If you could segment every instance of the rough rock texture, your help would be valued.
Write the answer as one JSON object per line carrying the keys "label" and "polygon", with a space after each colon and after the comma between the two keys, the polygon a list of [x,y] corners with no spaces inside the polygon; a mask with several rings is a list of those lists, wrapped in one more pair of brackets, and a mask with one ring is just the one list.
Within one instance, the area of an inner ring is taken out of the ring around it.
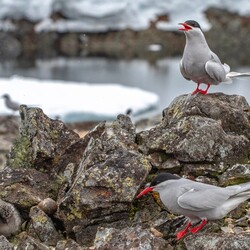
{"label": "rough rock texture", "polygon": [[[85,250],[87,249],[82,247],[73,240],[71,239],[67,239],[69,240],[59,241],[58,240],[57,246],[56,244],[55,250],[68,250],[66,249],[71,250]],[[89,250],[91,250],[90,248]]]}
{"label": "rough rock texture", "polygon": [[184,239],[184,243],[187,250],[192,250],[201,249],[212,250],[217,249],[224,250],[235,249],[248,250],[250,246],[250,239],[249,234],[234,235],[230,234],[222,234],[224,235],[212,234],[207,235],[203,234],[205,235],[199,235],[187,237]]}
{"label": "rough rock texture", "polygon": [[5,236],[1,235],[0,236],[0,249],[3,250],[14,250],[14,248],[12,244],[7,240]]}
{"label": "rough rock texture", "polygon": [[15,147],[11,151],[9,160],[6,164],[12,168],[19,168],[23,167],[25,168],[32,167],[38,169],[43,169],[51,168],[52,165],[56,163],[58,159],[65,151],[69,146],[79,139],[78,135],[72,131],[67,129],[67,128],[61,121],[53,120],[53,121],[43,114],[42,110],[38,108],[28,108],[24,105],[20,105],[20,110],[21,123],[20,132],[20,136],[15,143]]}
{"label": "rough rock texture", "polygon": [[50,248],[44,244],[43,244],[38,240],[37,240],[30,236],[25,233],[21,233],[19,236],[20,238],[19,242],[17,246],[17,250],[29,249],[40,250],[49,250],[52,248]]}
{"label": "rough rock texture", "polygon": [[132,227],[119,230],[114,228],[98,228],[94,244],[95,249],[102,250],[107,249],[111,250],[122,249],[132,249],[145,250],[143,249],[151,250],[155,250],[166,249],[167,245],[166,241],[159,237],[154,236],[149,229],[145,229],[138,226],[136,227]]}
{"label": "rough rock texture", "polygon": [[20,134],[10,152],[5,169],[0,172],[0,192],[1,196],[4,200],[15,204],[20,209],[22,216],[26,219],[29,213],[29,209],[44,199],[48,197],[56,199],[58,190],[62,182],[61,178],[54,174],[53,168],[69,146],[78,140],[79,136],[75,133],[67,128],[62,122],[50,119],[45,115],[43,113],[41,109],[29,108],[21,105],[20,110],[21,123],[20,130]]}
{"label": "rough rock texture", "polygon": [[35,238],[37,238],[43,243],[50,246],[55,246],[62,236],[58,233],[50,217],[49,217],[41,210],[37,207],[35,206],[30,209],[30,213],[29,215],[30,219],[30,223],[28,229],[28,233]]}
{"label": "rough rock texture", "polygon": [[[40,109],[21,106],[21,118],[20,135],[14,143],[7,162],[0,172],[0,199],[13,205],[19,212],[23,224],[21,233],[10,237],[10,241],[18,249],[53,249],[59,250],[72,249],[82,250],[105,249],[217,249],[222,246],[226,249],[235,246],[250,248],[248,240],[249,232],[249,202],[243,203],[223,220],[211,221],[196,235],[188,234],[185,239],[177,242],[175,235],[185,224],[185,217],[171,214],[163,206],[157,194],[149,195],[135,201],[135,197],[141,187],[159,172],[166,171],[182,175],[194,180],[222,186],[250,181],[249,167],[250,145],[250,108],[244,98],[239,96],[230,96],[219,94],[181,96],[175,99],[169,107],[163,111],[163,120],[146,131],[140,123],[140,132],[136,132],[136,128],[128,116],[120,115],[111,123],[101,122],[82,138],[65,126],[62,122],[50,119]],[[0,215],[0,222],[9,227],[10,223]]]}
{"label": "rough rock texture", "polygon": [[68,233],[74,231],[78,242],[85,243],[84,240],[90,240],[90,236],[86,239],[85,234],[95,234],[97,223],[110,223],[123,218],[127,220],[129,217],[130,206],[140,186],[150,171],[151,167],[145,156],[139,153],[135,141],[136,136],[135,129],[129,117],[121,115],[111,125],[107,126],[100,124],[101,128],[97,126],[96,130],[102,130],[99,137],[95,139],[92,137],[89,141],[76,172],[75,171],[74,179],[70,188],[61,199],[58,212],[62,218],[65,226]]}
{"label": "rough rock texture", "polygon": [[205,96],[199,95],[192,96],[186,95],[178,97],[173,101],[169,108],[165,109],[163,120],[159,125],[149,130],[139,133],[137,139],[140,149],[145,153],[151,155],[156,152],[165,152],[165,158],[173,156],[177,160],[184,163],[200,163],[217,164],[212,167],[216,170],[220,162],[231,164],[239,162],[247,162],[248,158],[250,142],[250,129],[249,122],[250,116],[249,107],[244,97],[236,96],[229,96],[219,93],[217,94],[210,94]]}
{"label": "rough rock texture", "polygon": [[246,182],[250,180],[250,165],[248,164],[235,164],[235,165],[227,169],[219,178],[219,182],[221,186],[225,186],[230,185],[242,183]]}

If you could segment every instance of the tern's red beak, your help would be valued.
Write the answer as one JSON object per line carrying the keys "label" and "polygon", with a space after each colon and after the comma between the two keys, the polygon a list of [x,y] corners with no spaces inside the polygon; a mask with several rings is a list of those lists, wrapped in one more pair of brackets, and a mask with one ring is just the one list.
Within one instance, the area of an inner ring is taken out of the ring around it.
{"label": "tern's red beak", "polygon": [[146,194],[149,192],[153,191],[154,187],[148,187],[146,188],[136,196],[136,200],[137,199]]}
{"label": "tern's red beak", "polygon": [[179,23],[179,25],[183,25],[183,28],[179,28],[179,30],[184,31],[192,30],[192,27],[185,23]]}

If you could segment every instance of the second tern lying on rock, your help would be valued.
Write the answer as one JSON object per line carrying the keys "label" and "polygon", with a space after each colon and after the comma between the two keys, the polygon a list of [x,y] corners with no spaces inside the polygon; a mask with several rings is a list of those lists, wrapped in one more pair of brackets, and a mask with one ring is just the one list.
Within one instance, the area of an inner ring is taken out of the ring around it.
{"label": "second tern lying on rock", "polygon": [[[159,193],[160,199],[170,212],[188,217],[189,221],[184,230],[177,233],[177,240],[181,239],[189,230],[194,234],[204,227],[208,220],[214,220],[223,218],[228,213],[237,207],[241,203],[250,198],[250,182],[244,184],[229,186],[225,187],[225,188],[197,182],[176,176],[169,173],[161,173],[153,179],[149,187],[145,188],[136,198],[138,198],[146,194],[151,191],[155,191]],[[191,226],[200,221],[202,222],[197,226]]]}

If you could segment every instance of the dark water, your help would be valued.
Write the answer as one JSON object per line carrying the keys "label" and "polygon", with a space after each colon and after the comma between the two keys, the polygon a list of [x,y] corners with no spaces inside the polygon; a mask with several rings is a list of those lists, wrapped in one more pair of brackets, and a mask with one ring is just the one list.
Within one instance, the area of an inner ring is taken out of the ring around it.
{"label": "dark water", "polygon": [[[33,65],[25,64],[20,64],[17,62],[5,62],[0,64],[0,77],[8,77],[14,75],[44,79],[58,79],[66,81],[71,81],[95,83],[119,83],[128,86],[136,86],[156,93],[159,97],[159,104],[155,112],[161,112],[163,108],[167,107],[176,96],[192,92],[196,87],[195,83],[185,80],[181,75],[179,71],[179,62],[180,58],[168,58],[151,63],[145,60],[132,60],[128,61],[103,58],[92,58],[70,59],[58,58],[50,60],[37,60]],[[234,80],[233,84],[222,84],[219,86],[212,86],[209,93],[216,92],[223,92],[227,94],[237,94],[245,96],[250,104],[250,77],[243,80]],[[230,70],[234,71],[250,72],[250,66],[245,68],[239,67]]]}

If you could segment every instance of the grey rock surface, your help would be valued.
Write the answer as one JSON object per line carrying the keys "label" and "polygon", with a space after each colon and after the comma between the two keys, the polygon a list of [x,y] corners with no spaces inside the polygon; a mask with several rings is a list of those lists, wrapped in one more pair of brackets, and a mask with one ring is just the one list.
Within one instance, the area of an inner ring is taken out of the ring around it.
{"label": "grey rock surface", "polygon": [[145,250],[143,249],[152,250],[160,250],[167,249],[167,243],[164,239],[155,236],[151,233],[149,229],[145,229],[138,226],[136,227],[132,227],[121,229],[121,230],[113,228],[98,228],[94,244],[95,249],[100,250],[108,249],[113,250],[119,249],[121,250],[130,249]]}
{"label": "grey rock surface", "polygon": [[240,161],[247,161],[250,142],[249,107],[245,99],[239,96],[228,96],[220,93],[203,96],[199,95],[192,96],[184,95],[176,98],[169,107],[164,112],[163,122],[148,131],[144,131],[138,134],[138,143],[141,150],[148,155],[154,152],[164,152],[168,155],[172,155],[178,160],[182,162],[214,162],[218,163],[222,161],[231,164]]}
{"label": "grey rock surface", "polygon": [[38,240],[30,236],[25,233],[22,233],[19,235],[20,239],[17,246],[17,250],[31,249],[32,250],[50,250],[51,248],[42,243]]}
{"label": "grey rock surface", "polygon": [[14,250],[14,249],[13,245],[9,242],[5,236],[1,235],[0,236],[0,249],[3,250]]}
{"label": "grey rock surface", "polygon": [[217,249],[224,250],[235,249],[248,250],[250,247],[250,239],[249,234],[234,235],[230,234],[207,234],[203,235],[199,235],[186,237],[184,240],[185,246],[187,250],[193,250],[200,249],[213,250]]}
{"label": "grey rock surface", "polygon": [[152,168],[145,156],[138,152],[137,146],[135,142],[136,135],[135,128],[128,116],[119,115],[117,119],[112,124],[104,126],[100,124],[102,132],[98,138],[91,138],[82,156],[79,166],[74,175],[75,177],[70,188],[62,199],[60,203],[58,212],[63,220],[67,231],[70,232],[75,231],[76,236],[83,245],[84,238],[83,236],[84,228],[96,230],[96,226],[92,227],[91,225],[98,223],[114,222],[121,218],[129,219],[129,214],[131,203],[143,182]]}
{"label": "grey rock surface", "polygon": [[62,237],[57,231],[50,217],[40,209],[36,206],[35,206],[30,209],[30,215],[29,213],[30,221],[28,227],[28,234],[40,240],[43,244],[51,246],[55,246],[60,239],[62,239]]}

